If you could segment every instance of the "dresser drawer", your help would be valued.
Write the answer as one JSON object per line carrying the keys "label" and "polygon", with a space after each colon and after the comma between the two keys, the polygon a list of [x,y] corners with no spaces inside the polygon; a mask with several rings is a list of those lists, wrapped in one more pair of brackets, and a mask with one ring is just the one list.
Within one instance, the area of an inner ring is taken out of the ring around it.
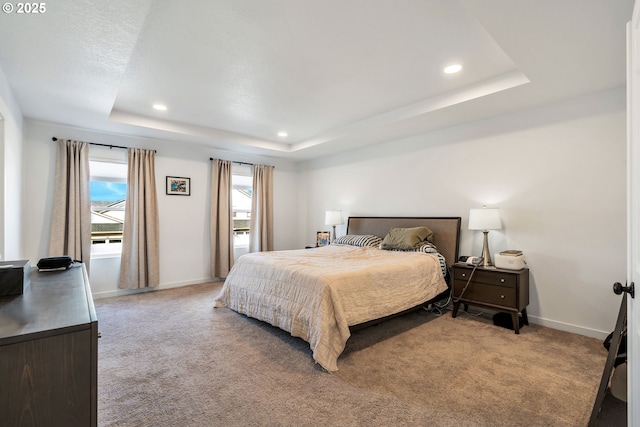
{"label": "dresser drawer", "polygon": [[[475,277],[474,280],[467,288],[463,296],[463,300],[471,300],[476,302],[508,307],[513,308],[517,307],[516,298],[516,291],[515,287],[510,287],[491,285],[475,282]],[[467,282],[465,281],[455,281],[453,286],[454,290],[454,298],[459,297]]]}
{"label": "dresser drawer", "polygon": [[[473,282],[500,286],[515,287],[517,282],[517,275],[513,274],[505,273],[498,271],[478,270],[473,273]],[[464,269],[456,268],[454,271],[454,279],[462,281],[466,284],[472,271],[471,269]]]}

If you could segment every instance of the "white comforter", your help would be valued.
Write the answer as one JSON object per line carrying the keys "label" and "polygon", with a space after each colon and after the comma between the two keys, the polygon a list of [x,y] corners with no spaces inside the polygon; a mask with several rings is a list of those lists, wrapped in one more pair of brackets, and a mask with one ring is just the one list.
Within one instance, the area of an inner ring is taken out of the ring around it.
{"label": "white comforter", "polygon": [[437,257],[428,253],[387,251],[371,247],[359,247],[343,245],[331,245],[313,249],[252,253],[240,257],[233,267],[215,301],[215,307],[225,306],[240,313],[267,322],[309,342],[316,362],[329,371],[337,371],[337,359],[342,352],[350,335],[349,326],[384,317],[416,306],[432,298],[447,289]]}

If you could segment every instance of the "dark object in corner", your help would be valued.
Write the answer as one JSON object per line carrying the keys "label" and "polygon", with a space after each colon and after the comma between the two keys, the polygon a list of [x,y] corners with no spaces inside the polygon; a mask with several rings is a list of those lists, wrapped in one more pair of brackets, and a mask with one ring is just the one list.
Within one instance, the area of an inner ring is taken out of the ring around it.
{"label": "dark object in corner", "polygon": [[66,270],[72,266],[74,262],[69,256],[59,256],[55,257],[42,258],[38,261],[37,266],[40,271],[51,271]]}
{"label": "dark object in corner", "polygon": [[[625,326],[619,336],[619,346],[614,363],[614,368],[621,364],[627,362],[627,331]],[[607,336],[603,342],[603,347],[609,352],[611,344],[615,331]]]}
{"label": "dark object in corner", "polygon": [[[493,315],[493,321],[494,325],[502,327],[507,329],[514,330],[513,322],[511,314],[502,312],[498,312]],[[523,316],[518,315],[519,328],[522,328],[524,324]]]}
{"label": "dark object in corner", "polygon": [[30,272],[31,268],[29,260],[19,260],[17,261],[6,261],[0,262],[0,297],[9,296],[22,295],[29,286],[30,284]]}

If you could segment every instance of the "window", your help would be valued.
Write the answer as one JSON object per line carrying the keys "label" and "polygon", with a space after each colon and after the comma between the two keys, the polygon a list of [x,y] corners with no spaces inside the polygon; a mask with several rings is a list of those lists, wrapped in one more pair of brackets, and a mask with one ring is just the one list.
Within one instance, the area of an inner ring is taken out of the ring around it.
{"label": "window", "polygon": [[127,164],[102,161],[90,161],[90,176],[91,214],[92,231],[91,235],[92,243],[92,256],[102,256],[120,254],[122,249],[122,240],[124,223],[127,171]]}
{"label": "window", "polygon": [[234,165],[232,171],[232,204],[233,226],[234,257],[236,258],[241,255],[249,252],[250,218],[251,218],[252,188],[253,180],[251,174],[251,168],[244,165]]}

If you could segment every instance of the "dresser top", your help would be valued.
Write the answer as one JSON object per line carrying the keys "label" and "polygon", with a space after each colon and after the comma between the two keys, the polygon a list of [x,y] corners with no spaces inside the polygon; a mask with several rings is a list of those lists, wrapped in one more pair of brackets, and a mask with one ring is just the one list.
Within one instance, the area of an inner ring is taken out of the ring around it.
{"label": "dresser top", "polygon": [[32,338],[35,333],[43,336],[59,333],[61,329],[88,329],[97,319],[84,263],[65,271],[40,272],[34,267],[30,272],[30,286],[25,290],[24,295],[0,297],[0,345],[6,344]]}
{"label": "dresser top", "polygon": [[[530,268],[526,267],[517,270],[509,269],[498,268],[494,266],[488,267],[478,266],[475,267],[477,271],[485,271],[496,272],[516,274],[523,273],[528,273]],[[462,262],[457,262],[451,267],[469,269],[474,269],[475,266]]]}

